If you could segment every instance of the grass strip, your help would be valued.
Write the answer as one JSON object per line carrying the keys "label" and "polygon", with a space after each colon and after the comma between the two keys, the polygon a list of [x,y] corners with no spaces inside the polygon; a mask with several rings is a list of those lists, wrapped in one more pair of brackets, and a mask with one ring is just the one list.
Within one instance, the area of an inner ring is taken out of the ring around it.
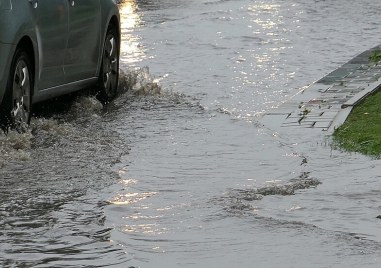
{"label": "grass strip", "polygon": [[381,154],[381,91],[379,91],[371,96],[367,97],[364,101],[354,108],[344,124],[342,125],[334,131],[333,135],[334,147],[338,146],[346,151],[357,152],[373,157],[380,158]]}

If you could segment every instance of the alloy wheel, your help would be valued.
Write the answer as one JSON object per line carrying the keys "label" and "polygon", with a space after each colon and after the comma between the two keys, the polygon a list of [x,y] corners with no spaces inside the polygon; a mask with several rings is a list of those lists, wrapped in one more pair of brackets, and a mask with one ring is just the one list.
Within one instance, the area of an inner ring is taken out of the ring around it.
{"label": "alloy wheel", "polygon": [[30,94],[31,92],[31,85],[30,72],[28,66],[27,59],[24,54],[21,54],[20,58],[17,60],[15,68],[13,77],[12,94],[12,105],[11,116],[15,129],[20,132],[25,132],[28,127],[29,121],[30,120],[31,102]]}
{"label": "alloy wheel", "polygon": [[117,40],[112,32],[107,35],[104,48],[103,59],[103,87],[107,98],[111,98],[115,95],[118,81],[118,57]]}

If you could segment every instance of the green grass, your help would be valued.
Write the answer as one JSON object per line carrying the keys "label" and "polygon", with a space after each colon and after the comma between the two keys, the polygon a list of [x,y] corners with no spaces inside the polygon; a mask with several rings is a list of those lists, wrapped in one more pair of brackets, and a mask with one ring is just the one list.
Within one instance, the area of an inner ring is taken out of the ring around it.
{"label": "green grass", "polygon": [[369,56],[369,61],[377,64],[380,62],[381,58],[381,50],[377,49],[373,51],[372,51],[370,55]]}
{"label": "green grass", "polygon": [[381,90],[373,95],[368,97],[359,105],[354,108],[344,124],[334,131],[333,137],[334,145],[342,148],[347,151],[353,152],[357,152],[374,157],[380,158],[381,154]]}

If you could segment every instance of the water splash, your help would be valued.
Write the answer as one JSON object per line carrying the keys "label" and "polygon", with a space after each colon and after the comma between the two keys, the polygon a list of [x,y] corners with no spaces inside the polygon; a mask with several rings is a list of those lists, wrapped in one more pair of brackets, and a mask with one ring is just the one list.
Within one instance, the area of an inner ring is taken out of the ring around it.
{"label": "water splash", "polygon": [[299,190],[314,188],[318,186],[321,182],[317,179],[310,176],[309,172],[302,172],[298,177],[291,179],[287,183],[282,183],[282,181],[272,181],[265,185],[260,187],[255,188],[241,189],[233,189],[228,192],[226,196],[219,198],[215,199],[218,203],[222,203],[225,211],[235,214],[241,214],[244,212],[257,212],[258,208],[254,206],[252,202],[261,200],[267,196],[272,196],[276,195],[281,196],[286,196],[293,195]]}
{"label": "water splash", "polygon": [[102,111],[103,107],[102,103],[93,96],[79,96],[75,101],[72,106],[70,110],[70,112],[78,114],[86,114],[97,113],[101,111]]}
{"label": "water splash", "polygon": [[290,195],[294,195],[296,191],[306,189],[317,187],[321,182],[315,178],[311,178],[308,172],[302,172],[299,177],[292,179],[288,183],[275,182],[271,182],[267,185],[254,189],[234,190],[229,194],[241,199],[247,201],[261,200],[263,197],[271,195],[280,195],[285,196]]}
{"label": "water splash", "polygon": [[[80,92],[76,98],[71,98],[60,100],[57,106],[54,101],[52,102],[44,103],[39,112],[32,118],[30,127],[25,133],[21,134],[15,131],[11,130],[8,134],[0,133],[0,169],[4,168],[9,162],[30,160],[30,156],[33,149],[38,147],[57,146],[59,139],[73,135],[79,131],[77,125],[91,122],[92,125],[96,124],[96,120],[101,118],[102,114],[105,109],[101,102],[97,100],[95,96],[90,95],[86,92]],[[149,67],[145,67],[134,70],[121,71],[119,83],[119,92],[124,93],[128,91],[132,92],[136,96],[156,96],[161,94],[161,88],[157,81],[149,72]],[[180,96],[174,95],[174,98],[180,101]]]}
{"label": "water splash", "polygon": [[153,77],[150,73],[148,66],[139,69],[126,71],[120,70],[120,74],[119,85],[120,90],[125,91],[129,90],[135,95],[159,95],[161,92],[161,87],[158,83],[158,80]]}
{"label": "water splash", "polygon": [[9,131],[7,135],[0,133],[0,169],[6,166],[9,161],[25,161],[30,159],[31,139],[34,136],[29,132],[21,134],[15,131]]}
{"label": "water splash", "polygon": [[72,130],[73,126],[70,124],[66,122],[60,122],[56,119],[48,118],[37,118],[32,120],[31,127],[31,132],[35,134],[34,137],[36,138],[37,134],[41,134],[43,133],[47,135],[56,136],[64,136],[69,134]]}

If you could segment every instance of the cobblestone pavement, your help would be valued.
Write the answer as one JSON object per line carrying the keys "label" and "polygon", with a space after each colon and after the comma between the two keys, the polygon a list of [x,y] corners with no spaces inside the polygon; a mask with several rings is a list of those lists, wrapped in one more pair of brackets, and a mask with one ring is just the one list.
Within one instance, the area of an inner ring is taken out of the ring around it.
{"label": "cobblestone pavement", "polygon": [[264,125],[277,130],[284,128],[313,129],[317,131],[323,131],[327,134],[331,134],[335,128],[341,125],[345,120],[354,106],[381,87],[381,65],[370,63],[369,58],[370,54],[375,50],[381,49],[381,45],[362,53],[316,82],[305,88],[296,95],[273,109],[268,111],[263,115],[262,122]]}

